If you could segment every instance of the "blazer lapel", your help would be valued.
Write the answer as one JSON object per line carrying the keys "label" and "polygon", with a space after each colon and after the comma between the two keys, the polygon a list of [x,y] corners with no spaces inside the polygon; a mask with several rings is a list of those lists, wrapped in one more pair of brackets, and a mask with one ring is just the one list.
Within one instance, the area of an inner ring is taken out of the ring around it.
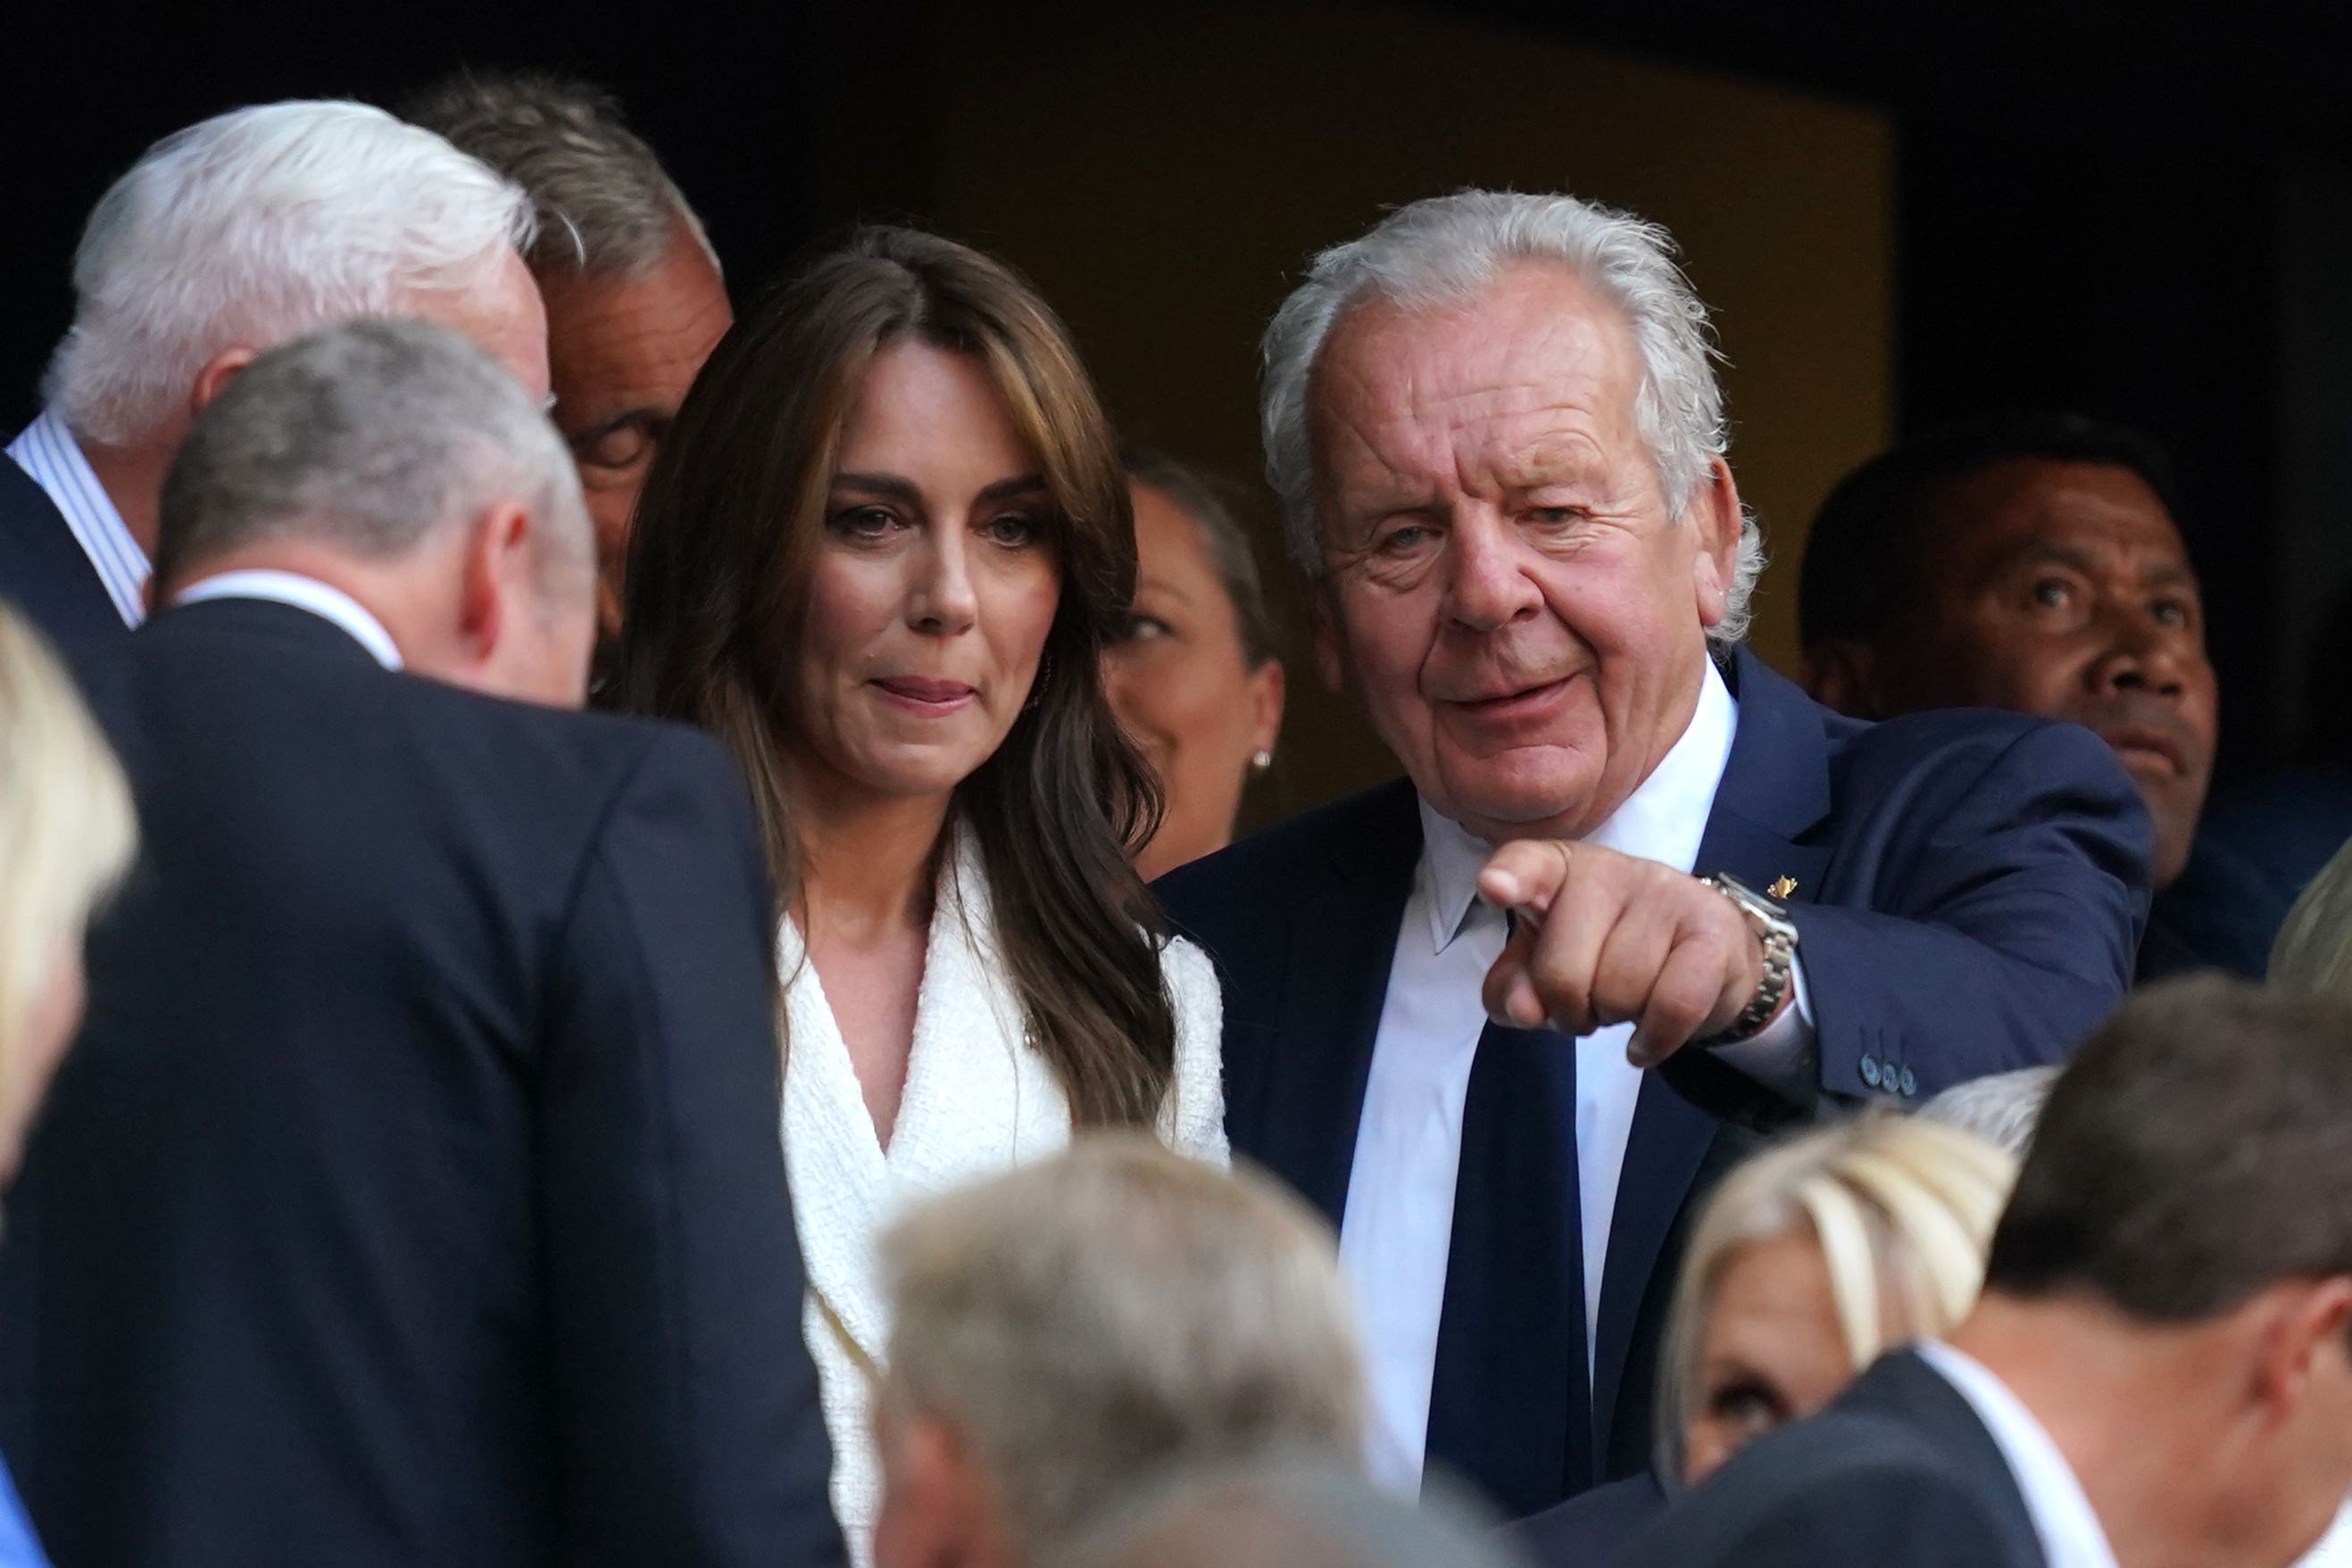
{"label": "blazer lapel", "polygon": [[1423,846],[1416,797],[1409,782],[1400,781],[1376,803],[1360,840],[1339,846],[1329,875],[1299,904],[1274,1045],[1264,1070],[1255,1140],[1235,1136],[1236,1152],[1255,1157],[1314,1203],[1336,1228],[1342,1221],[1362,1103],[1398,932]]}
{"label": "blazer lapel", "polygon": [[[1724,674],[1738,705],[1736,734],[1695,866],[1696,874],[1728,873],[1761,892],[1785,878],[1796,885],[1784,897],[1801,902],[1816,894],[1830,850],[1811,836],[1829,813],[1828,747],[1815,704],[1749,653],[1736,652]],[[1627,1369],[1627,1357],[1665,1241],[1724,1124],[1706,1108],[1724,1098],[1723,1074],[1746,1082],[1736,1071],[1700,1053],[1680,1053],[1646,1078],[1640,1092],[1612,1222],[1595,1344],[1594,1410],[1604,1463]],[[1637,1401],[1651,1396],[1645,1388],[1633,1391]]]}

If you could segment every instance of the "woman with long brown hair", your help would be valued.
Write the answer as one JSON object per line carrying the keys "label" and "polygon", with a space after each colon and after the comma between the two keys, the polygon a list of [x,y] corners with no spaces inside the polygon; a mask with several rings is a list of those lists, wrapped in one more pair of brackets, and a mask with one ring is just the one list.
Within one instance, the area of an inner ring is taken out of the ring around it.
{"label": "woman with long brown hair", "polygon": [[1167,934],[1126,857],[1157,819],[1158,786],[1107,706],[1099,657],[1124,624],[1137,570],[1129,500],[1110,425],[1059,319],[1013,272],[965,246],[905,228],[865,228],[807,267],[731,330],[695,383],[649,476],[633,541],[617,689],[625,706],[704,726],[729,747],[750,778],[778,901],[783,1048],[782,1133],[811,1286],[806,1321],[836,1451],[834,1499],[855,1552],[866,1558],[877,1490],[865,1385],[889,1330],[871,1258],[874,1236],[905,1199],[1058,1148],[1086,1127],[1149,1126],[1181,1151],[1223,1159],[1217,982],[1201,952]]}

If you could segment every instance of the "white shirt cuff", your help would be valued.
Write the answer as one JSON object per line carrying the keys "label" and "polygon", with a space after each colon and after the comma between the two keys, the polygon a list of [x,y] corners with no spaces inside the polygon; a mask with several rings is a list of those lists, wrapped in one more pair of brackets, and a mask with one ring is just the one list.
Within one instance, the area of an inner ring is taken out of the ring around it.
{"label": "white shirt cuff", "polygon": [[1716,1048],[1712,1054],[1798,1105],[1810,1105],[1818,1096],[1819,1063],[1816,1031],[1801,955],[1791,959],[1794,1002],[1752,1038]]}

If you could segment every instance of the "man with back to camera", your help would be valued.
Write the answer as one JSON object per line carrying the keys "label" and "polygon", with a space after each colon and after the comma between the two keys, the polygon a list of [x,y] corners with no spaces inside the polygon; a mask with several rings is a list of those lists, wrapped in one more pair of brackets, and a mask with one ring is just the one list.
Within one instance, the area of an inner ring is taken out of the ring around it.
{"label": "man with back to camera", "polygon": [[2138,960],[2141,978],[2213,965],[2257,978],[2297,886],[2281,886],[2231,845],[2200,837],[2218,741],[2218,685],[2208,653],[2200,584],[2181,535],[2168,464],[2151,441],[2133,430],[2078,414],[2021,413],[1945,427],[1891,449],[1853,470],[1825,500],[1808,538],[1798,600],[1808,688],[1817,699],[1852,716],[1878,719],[1939,707],[1987,706],[2083,724],[2106,739],[2138,787],[2155,821],[2154,902]]}
{"label": "man with back to camera", "polygon": [[2155,986],[2137,995],[2085,1042],[2053,1090],[1992,1245],[1979,1303],[1949,1338],[1884,1357],[1822,1415],[1761,1439],[1675,1507],[1629,1553],[1630,1568],[1791,1568],[1864,1563],[1937,1568],[2285,1568],[2317,1542],[2352,1488],[2352,1014],[2335,1002],[2286,998],[2213,975]]}
{"label": "man with back to camera", "polygon": [[404,106],[404,118],[436,132],[521,186],[535,204],[539,229],[525,255],[546,303],[554,421],[572,448],[598,537],[600,636],[607,645],[619,633],[627,542],[637,499],[655,454],[696,375],[733,319],[718,258],[700,222],[650,147],[625,124],[613,97],[584,84],[543,75],[454,77]]}
{"label": "man with back to camera", "polygon": [[1761,548],[1734,486],[1704,315],[1656,228],[1562,195],[1471,192],[1412,204],[1318,259],[1267,330],[1263,432],[1294,555],[1311,579],[1324,673],[1359,699],[1410,777],[1275,827],[1160,883],[1176,923],[1213,956],[1224,985],[1228,1127],[1234,1147],[1288,1178],[1332,1218],[1368,1312],[1376,1474],[1407,1489],[1440,1460],[1520,1515],[1647,1465],[1657,1341],[1692,1197],[1748,1145],[1739,1124],[1808,1115],[1822,1103],[1913,1103],[1958,1080],[2059,1056],[2123,992],[2146,890],[2147,818],[2111,754],[2084,731],[1996,715],[1935,715],[1873,727],[1832,716],[1738,646]]}
{"label": "man with back to camera", "polygon": [[438,327],[379,321],[337,327],[262,355],[195,419],[163,492],[155,618],[87,671],[92,702],[126,762],[145,831],[140,864],[90,946],[89,1024],[29,1152],[0,1256],[6,1449],[32,1515],[58,1562],[110,1568],[271,1564],[839,1563],[843,1548],[825,1501],[830,1458],[799,1320],[803,1284],[775,1127],[769,902],[742,784],[708,739],[675,727],[577,714],[594,625],[594,543],[567,451],[531,398],[479,350]]}
{"label": "man with back to camera", "polygon": [[118,642],[143,620],[163,477],[194,414],[257,353],[306,330],[362,316],[409,313],[471,335],[538,398],[549,389],[544,311],[520,252],[533,232],[530,204],[522,192],[436,136],[356,102],[294,101],[232,110],[154,143],[94,206],[74,259],[75,315],[46,377],[47,407],[0,460],[0,586],[71,659]]}

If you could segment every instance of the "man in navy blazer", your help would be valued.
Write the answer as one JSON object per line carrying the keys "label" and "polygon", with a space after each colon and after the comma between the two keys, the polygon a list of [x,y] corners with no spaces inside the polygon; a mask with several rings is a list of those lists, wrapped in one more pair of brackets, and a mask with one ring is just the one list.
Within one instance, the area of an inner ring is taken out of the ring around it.
{"label": "man in navy blazer", "polygon": [[831,1459],[800,1321],[804,1286],[777,1134],[770,904],[742,783],[709,737],[678,727],[579,713],[594,622],[593,536],[567,449],[531,398],[482,352],[441,328],[384,321],[340,327],[261,357],[197,420],[166,485],[157,581],[166,606],[85,677],[132,783],[142,827],[140,862],[92,936],[88,1024],[29,1148],[0,1253],[0,1443],[54,1560],[97,1568],[697,1563],[835,1568],[843,1547],[826,1500]]}
{"label": "man in navy blazer", "polygon": [[1403,1487],[1442,1461],[1522,1515],[1649,1462],[1652,1385],[1663,1315],[1692,1198],[1765,1127],[1836,1103],[1911,1103],[1959,1079],[2057,1057],[2122,994],[2145,902],[2150,827],[2126,777],[2092,734],[2006,715],[1944,713],[1873,727],[1830,714],[1737,646],[1761,549],[1732,483],[1704,314],[1654,227],[1563,196],[1470,192],[1402,207],[1363,238],[1324,253],[1268,329],[1263,430],[1293,552],[1312,579],[1324,674],[1359,699],[1409,777],[1282,824],[1162,881],[1173,919],[1216,958],[1224,984],[1228,1126],[1234,1148],[1286,1176],[1334,1220],[1364,1308],[1373,1385],[1375,1473]]}

